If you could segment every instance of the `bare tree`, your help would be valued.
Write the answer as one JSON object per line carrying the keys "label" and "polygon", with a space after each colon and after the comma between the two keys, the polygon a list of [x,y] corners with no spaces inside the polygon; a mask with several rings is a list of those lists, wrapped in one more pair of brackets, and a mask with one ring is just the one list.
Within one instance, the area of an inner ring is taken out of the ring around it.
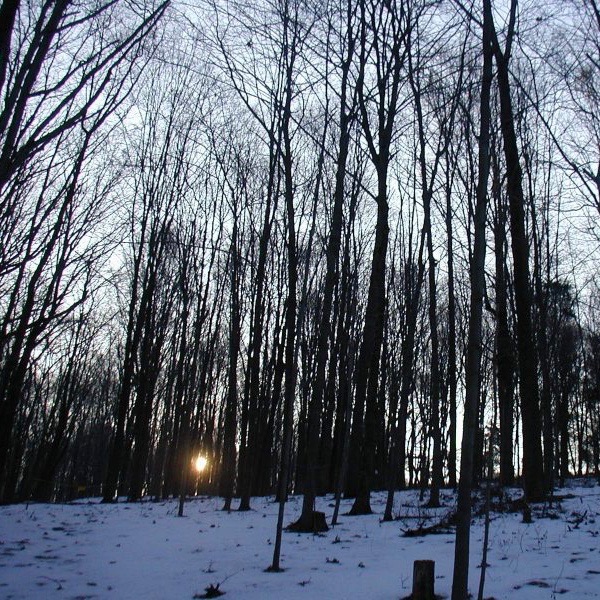
{"label": "bare tree", "polygon": [[525,201],[523,189],[523,177],[515,131],[515,123],[511,90],[509,66],[516,24],[517,6],[516,0],[512,0],[504,50],[501,49],[494,25],[492,31],[495,59],[498,69],[498,85],[500,101],[501,127],[507,173],[507,190],[509,202],[512,256],[513,260],[517,326],[517,343],[519,374],[519,385],[523,430],[523,485],[526,498],[530,501],[540,501],[544,495],[544,478],[541,442],[541,424],[536,353],[530,351],[530,345],[533,338],[532,315],[532,296],[529,266],[529,246],[525,225]]}
{"label": "bare tree", "polygon": [[458,497],[456,537],[452,594],[452,600],[468,600],[468,580],[471,513],[471,494],[473,470],[474,447],[480,389],[480,367],[482,336],[482,317],[485,288],[486,221],[489,169],[490,165],[489,152],[490,120],[490,100],[492,80],[493,40],[493,22],[491,0],[483,0],[482,50],[483,60],[480,99],[480,121],[478,145],[478,176],[476,205],[474,219],[474,233],[475,237],[471,267],[469,325],[466,363],[465,402]]}
{"label": "bare tree", "polygon": [[357,86],[362,129],[377,179],[377,190],[375,197],[377,217],[363,332],[356,367],[356,383],[351,464],[356,465],[355,482],[356,495],[351,514],[371,514],[370,489],[374,468],[378,405],[377,400],[380,372],[381,349],[385,318],[386,288],[386,261],[389,233],[388,174],[391,157],[395,122],[400,107],[402,74],[406,59],[406,43],[415,17],[411,3],[402,1],[385,5],[363,1],[360,6],[360,35],[359,72]]}
{"label": "bare tree", "polygon": [[314,383],[309,408],[306,472],[302,513],[299,520],[294,526],[294,530],[298,530],[311,532],[320,527],[313,514],[317,484],[317,474],[319,454],[320,419],[326,383],[326,369],[332,325],[332,309],[335,288],[339,281],[339,257],[342,238],[343,212],[346,190],[346,175],[352,123],[355,118],[354,95],[350,86],[349,78],[356,44],[354,26],[355,10],[349,1],[345,6],[345,13],[340,20],[345,27],[341,34],[342,38],[342,60],[340,68],[339,131],[332,213],[326,250],[326,269],[320,313]]}
{"label": "bare tree", "polygon": [[[3,20],[0,35],[0,92],[4,100],[0,114],[0,228],[2,243],[0,250],[0,290],[11,290],[3,307],[2,324],[0,328],[0,481],[3,485],[12,429],[29,361],[36,347],[51,328],[69,315],[85,298],[73,292],[89,289],[81,283],[91,274],[98,246],[83,259],[77,249],[92,228],[92,219],[104,192],[91,186],[84,192],[81,184],[100,130],[124,101],[135,83],[152,47],[146,40],[166,9],[166,3],[151,8],[136,17],[121,2],[108,2],[92,6],[77,5],[64,0],[35,5],[7,2],[2,5]],[[13,491],[6,489],[0,495],[7,500]],[[115,35],[103,35],[104,26]]]}

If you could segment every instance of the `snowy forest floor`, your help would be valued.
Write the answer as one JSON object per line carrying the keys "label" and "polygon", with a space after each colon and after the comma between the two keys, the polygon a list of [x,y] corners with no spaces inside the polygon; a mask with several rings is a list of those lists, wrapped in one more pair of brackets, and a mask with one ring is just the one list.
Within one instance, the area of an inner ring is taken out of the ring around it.
{"label": "snowy forest floor", "polygon": [[[322,535],[283,533],[282,573],[266,573],[272,557],[277,507],[272,498],[253,498],[253,511],[222,513],[220,498],[197,497],[186,502],[184,518],[177,518],[177,501],[104,505],[95,500],[66,504],[24,504],[0,507],[0,598],[87,599],[190,599],[203,595],[205,588],[219,584],[225,600],[398,599],[411,595],[413,560],[434,559],[437,595],[450,598],[454,551],[454,532],[406,537],[404,532],[438,522],[455,508],[455,497],[448,491],[442,491],[443,508],[435,510],[424,508],[416,490],[395,494],[395,513],[400,520],[381,524],[386,495],[372,494],[373,515],[357,517],[341,516],[339,525]],[[600,487],[592,480],[574,480],[555,493],[560,499],[550,508],[546,505],[533,506],[533,524],[523,524],[521,513],[492,512],[485,599],[600,598]],[[476,598],[479,581],[484,517],[476,516],[471,531],[470,588]],[[302,497],[291,497],[286,507],[286,523],[290,523],[299,515]],[[329,523],[334,503],[329,496],[317,500],[317,510],[324,510]],[[342,512],[349,510],[352,501],[343,501]],[[513,499],[520,491],[508,490]]]}

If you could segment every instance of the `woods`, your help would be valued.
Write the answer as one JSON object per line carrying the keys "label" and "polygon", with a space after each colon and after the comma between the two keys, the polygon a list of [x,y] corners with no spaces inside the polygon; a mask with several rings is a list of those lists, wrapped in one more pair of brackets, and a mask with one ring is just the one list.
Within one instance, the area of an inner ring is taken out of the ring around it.
{"label": "woods", "polygon": [[[459,557],[468,551],[471,490],[491,472],[501,485],[520,485],[526,502],[541,501],[571,475],[600,477],[600,283],[597,273],[600,203],[598,83],[600,75],[600,5],[594,0],[570,0],[541,7],[525,2],[438,0],[347,1],[274,0],[190,3],[117,0],[94,2],[4,0],[0,16],[0,502],[71,500],[81,495],[101,496],[104,502],[181,497],[199,493],[223,496],[225,510],[250,510],[255,496],[275,495],[280,504],[273,570],[277,570],[287,494],[303,494],[302,516],[292,526],[305,533],[319,530],[320,495],[336,494],[335,522],[341,496],[354,499],[351,515],[371,514],[370,492],[388,491],[383,521],[393,520],[395,490],[416,487],[432,508],[441,505],[440,489],[459,486],[454,598],[466,598],[467,584]],[[197,473],[192,465],[200,454],[207,468]]]}

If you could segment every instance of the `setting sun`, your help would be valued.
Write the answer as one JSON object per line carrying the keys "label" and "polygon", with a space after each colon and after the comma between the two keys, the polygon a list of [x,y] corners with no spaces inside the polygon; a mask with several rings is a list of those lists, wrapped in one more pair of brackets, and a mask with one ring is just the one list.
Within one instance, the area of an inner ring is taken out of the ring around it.
{"label": "setting sun", "polygon": [[196,470],[200,473],[204,471],[207,465],[208,462],[205,456],[200,455],[194,459],[194,466]]}

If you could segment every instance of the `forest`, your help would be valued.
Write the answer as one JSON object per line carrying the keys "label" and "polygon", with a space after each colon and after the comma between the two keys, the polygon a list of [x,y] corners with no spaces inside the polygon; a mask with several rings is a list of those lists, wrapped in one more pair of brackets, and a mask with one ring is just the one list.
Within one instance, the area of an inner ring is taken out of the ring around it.
{"label": "forest", "polygon": [[2,0],[0,16],[0,503],[61,501],[100,495],[104,501],[181,498],[200,493],[221,496],[224,510],[250,510],[256,496],[276,495],[280,530],[287,494],[303,494],[301,517],[291,527],[309,533],[327,525],[320,519],[319,496],[336,494],[335,522],[341,498],[353,498],[351,515],[371,514],[371,492],[388,493],[383,520],[392,520],[395,491],[414,487],[430,507],[438,507],[443,488],[458,488],[457,546],[468,541],[471,490],[485,480],[522,488],[525,502],[540,502],[572,475],[600,478],[600,232],[600,2],[592,0],[315,0]]}

